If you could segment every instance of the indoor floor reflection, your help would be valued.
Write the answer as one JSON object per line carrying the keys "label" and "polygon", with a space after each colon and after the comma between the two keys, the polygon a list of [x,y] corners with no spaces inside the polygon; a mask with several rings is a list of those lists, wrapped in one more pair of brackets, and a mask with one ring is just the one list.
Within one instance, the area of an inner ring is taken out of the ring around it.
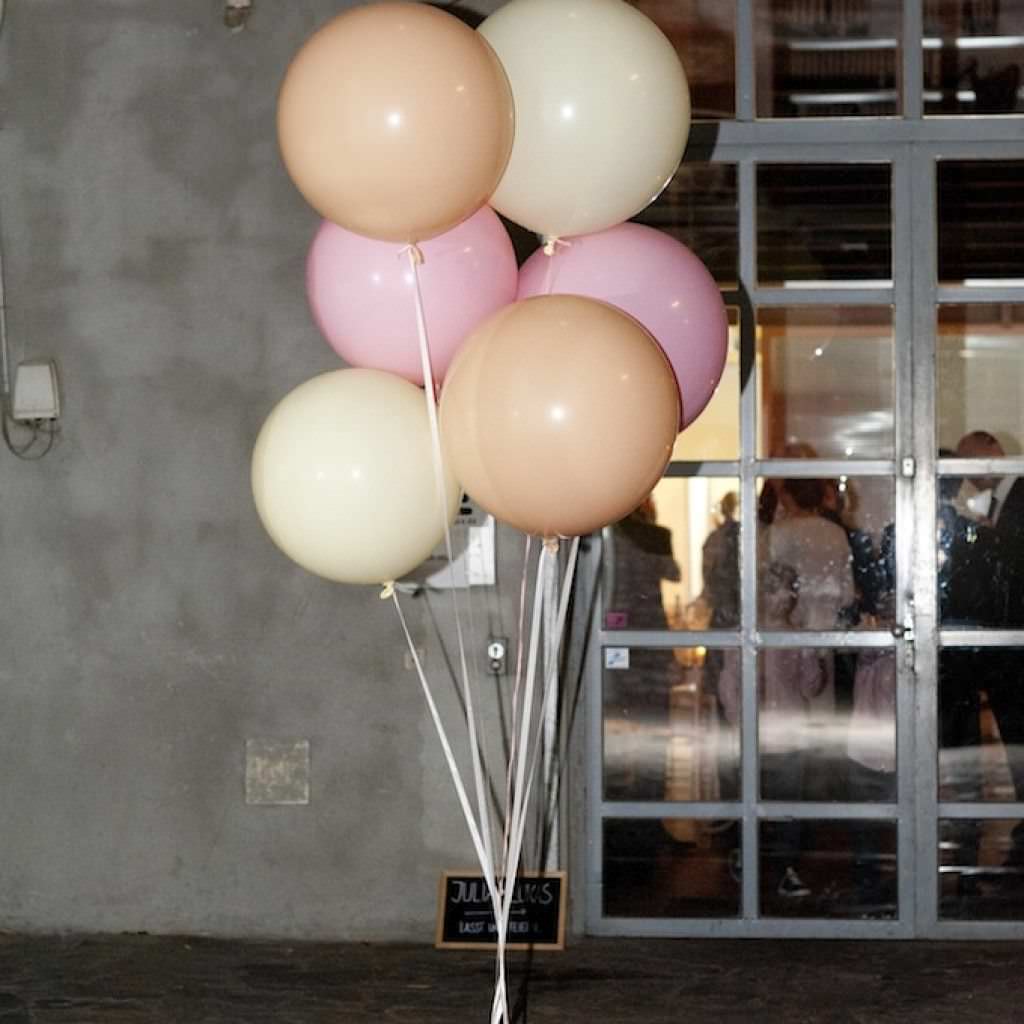
{"label": "indoor floor reflection", "polygon": [[1019,855],[1019,837],[1024,831],[1024,821],[1002,819],[945,819],[939,823],[939,913],[942,918],[972,920],[1024,920],[1024,866]]}

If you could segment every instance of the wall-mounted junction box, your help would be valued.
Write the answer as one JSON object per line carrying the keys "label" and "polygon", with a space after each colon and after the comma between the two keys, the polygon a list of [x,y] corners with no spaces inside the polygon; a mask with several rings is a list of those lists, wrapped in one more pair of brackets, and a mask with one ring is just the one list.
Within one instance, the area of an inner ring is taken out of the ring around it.
{"label": "wall-mounted junction box", "polygon": [[60,415],[60,404],[59,385],[56,364],[53,360],[34,360],[23,362],[17,367],[14,384],[11,416],[16,420],[22,422],[57,419]]}

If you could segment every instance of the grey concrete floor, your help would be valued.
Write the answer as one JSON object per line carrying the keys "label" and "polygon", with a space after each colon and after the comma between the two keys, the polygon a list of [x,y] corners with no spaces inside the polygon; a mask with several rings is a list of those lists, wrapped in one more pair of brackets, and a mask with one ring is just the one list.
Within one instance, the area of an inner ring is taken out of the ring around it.
{"label": "grey concrete floor", "polygon": [[[1017,1021],[1024,1018],[1021,982],[1024,945],[1005,943],[894,943],[773,941],[603,940],[578,941],[565,952],[512,956],[513,985],[520,998],[517,1020],[527,1023],[583,1021],[607,1024],[733,1022],[927,1022],[931,1024]],[[438,951],[426,946],[236,942],[142,936],[51,938],[4,935],[0,937],[0,1024],[357,1024],[388,1022],[487,1022],[494,962],[488,952]]]}

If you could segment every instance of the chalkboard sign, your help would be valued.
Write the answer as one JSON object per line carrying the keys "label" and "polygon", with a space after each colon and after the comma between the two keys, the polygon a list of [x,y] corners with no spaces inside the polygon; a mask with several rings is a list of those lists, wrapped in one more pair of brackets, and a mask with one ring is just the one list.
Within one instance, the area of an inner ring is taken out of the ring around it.
{"label": "chalkboard sign", "polygon": [[[516,877],[508,927],[507,948],[563,950],[566,906],[566,872],[522,873]],[[497,929],[487,883],[480,874],[444,872],[441,881],[436,940],[437,948],[493,948],[497,943]]]}

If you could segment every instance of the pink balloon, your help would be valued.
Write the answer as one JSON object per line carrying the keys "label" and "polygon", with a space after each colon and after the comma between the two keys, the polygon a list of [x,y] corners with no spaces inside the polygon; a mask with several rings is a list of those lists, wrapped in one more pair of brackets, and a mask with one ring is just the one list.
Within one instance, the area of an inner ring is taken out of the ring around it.
{"label": "pink balloon", "polygon": [[604,231],[565,239],[550,257],[539,249],[521,267],[517,299],[549,293],[578,295],[602,300],[619,308],[641,323],[657,341],[669,359],[679,388],[681,403],[680,430],[692,423],[709,402],[723,374],[728,344],[728,317],[718,286],[703,263],[687,247],[664,232],[634,223],[623,223]]}
{"label": "pink balloon", "polygon": [[[316,323],[332,348],[351,366],[384,370],[423,385],[417,323],[414,278],[406,245],[371,239],[324,220],[313,239],[307,258],[307,294]],[[511,240],[496,214],[486,206],[454,228],[419,244],[424,260],[418,268],[434,381],[440,384],[457,349],[479,323],[503,306],[514,301],[517,282],[516,260]]]}

